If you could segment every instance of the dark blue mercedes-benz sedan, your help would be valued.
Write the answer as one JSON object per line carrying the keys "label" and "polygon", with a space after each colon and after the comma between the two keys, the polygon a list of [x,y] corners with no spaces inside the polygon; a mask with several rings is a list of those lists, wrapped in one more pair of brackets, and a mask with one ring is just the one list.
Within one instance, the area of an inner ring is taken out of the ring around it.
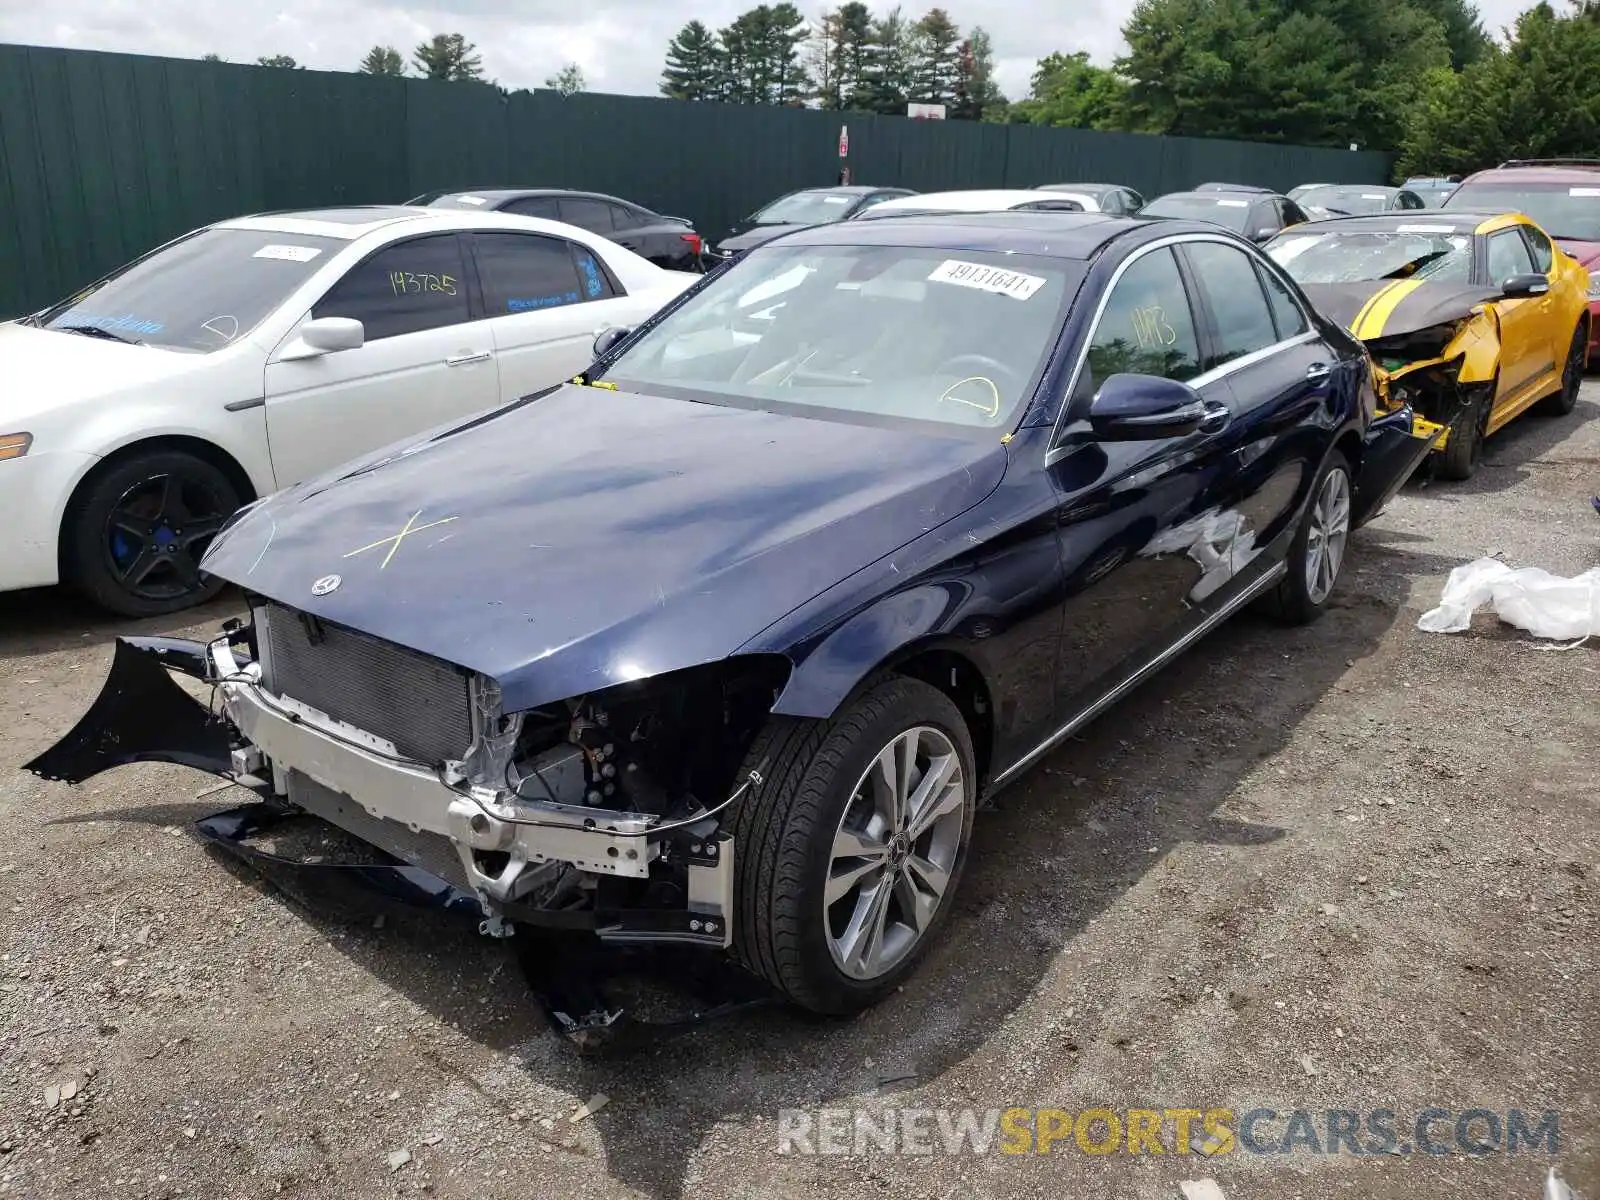
{"label": "dark blue mercedes-benz sedan", "polygon": [[[490,935],[530,926],[583,927],[612,942],[680,942],[722,949],[802,1007],[838,1014],[866,1006],[904,978],[952,908],[979,798],[1008,781],[1198,638],[1252,601],[1297,624],[1317,618],[1335,588],[1351,531],[1381,506],[1428,450],[1404,410],[1376,420],[1369,359],[1349,333],[1318,316],[1284,272],[1247,242],[1211,224],[1045,213],[908,217],[819,227],[780,238],[719,269],[641,327],[601,334],[593,367],[572,382],[360,461],[246,508],[213,543],[203,568],[243,589],[252,613],[208,643],[126,638],[95,709],[32,769],[71,782],[140,758],[176,761],[239,778],[274,806],[316,815],[475,900]],[[167,672],[209,680],[226,721],[212,724]]]}

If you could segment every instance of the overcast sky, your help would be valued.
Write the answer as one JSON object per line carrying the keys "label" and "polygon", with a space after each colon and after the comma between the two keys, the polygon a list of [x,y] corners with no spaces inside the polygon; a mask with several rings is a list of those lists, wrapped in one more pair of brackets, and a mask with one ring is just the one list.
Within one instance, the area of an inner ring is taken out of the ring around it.
{"label": "overcast sky", "polygon": [[[436,0],[428,6],[389,5],[378,0],[234,0],[204,5],[191,0],[0,0],[0,41],[192,57],[212,52],[232,61],[250,62],[265,54],[289,54],[308,67],[351,70],[372,44],[393,44],[409,59],[411,47],[434,33],[460,32],[479,47],[487,75],[509,88],[538,86],[565,62],[576,61],[584,68],[591,90],[630,93],[655,92],[668,40],[683,23],[696,17],[716,29],[752,4],[740,0],[702,0],[694,5],[653,0]],[[1095,61],[1108,62],[1119,50],[1121,25],[1135,0],[946,0],[943,6],[963,29],[978,22],[992,34],[1002,88],[1014,100],[1025,93],[1034,61],[1051,50],[1087,50]],[[1533,0],[1478,0],[1487,24],[1496,32]],[[907,3],[904,10],[915,17],[932,4]],[[800,4],[809,17],[825,5]],[[890,6],[881,0],[870,7],[881,13]]]}

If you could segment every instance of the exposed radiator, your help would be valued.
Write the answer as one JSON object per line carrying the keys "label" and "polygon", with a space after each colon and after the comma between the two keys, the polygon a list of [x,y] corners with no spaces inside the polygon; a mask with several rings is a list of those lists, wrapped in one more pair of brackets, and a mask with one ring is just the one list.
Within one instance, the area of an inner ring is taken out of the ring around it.
{"label": "exposed radiator", "polygon": [[294,699],[345,723],[393,743],[401,755],[430,765],[463,757],[473,738],[468,674],[463,669],[375,637],[319,621],[313,624],[298,611],[270,602],[256,607],[254,617],[263,670],[263,684],[268,691]]}

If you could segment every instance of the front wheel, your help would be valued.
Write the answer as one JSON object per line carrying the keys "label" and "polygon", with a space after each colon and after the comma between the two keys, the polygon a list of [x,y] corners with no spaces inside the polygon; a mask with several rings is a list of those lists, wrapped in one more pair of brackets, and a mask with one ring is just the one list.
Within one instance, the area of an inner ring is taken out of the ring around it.
{"label": "front wheel", "polygon": [[239,492],[227,475],[212,463],[182,450],[148,450],[115,460],[90,479],[68,513],[63,533],[63,565],[71,582],[95,604],[121,616],[142,617],[173,612],[207,601],[223,589],[223,580],[200,575],[199,561],[223,522],[240,504]]}
{"label": "front wheel", "polygon": [[1481,463],[1494,396],[1494,384],[1477,387],[1470,399],[1462,405],[1450,425],[1449,437],[1442,453],[1439,472],[1443,479],[1459,482],[1471,479]]}
{"label": "front wheel", "polygon": [[1327,607],[1341,571],[1348,542],[1352,504],[1352,482],[1348,461],[1337,451],[1330,455],[1315,483],[1307,510],[1290,546],[1285,577],[1272,597],[1276,617],[1288,624],[1306,625],[1320,617]]}
{"label": "front wheel", "polygon": [[830,721],[774,718],[750,751],[746,768],[761,770],[763,779],[744,796],[733,819],[736,858],[734,951],[739,960],[803,1007],[823,1014],[845,1014],[865,1008],[891,991],[912,968],[947,917],[963,866],[975,808],[976,777],[970,734],[959,710],[942,692],[915,679],[894,677],[877,684]]}

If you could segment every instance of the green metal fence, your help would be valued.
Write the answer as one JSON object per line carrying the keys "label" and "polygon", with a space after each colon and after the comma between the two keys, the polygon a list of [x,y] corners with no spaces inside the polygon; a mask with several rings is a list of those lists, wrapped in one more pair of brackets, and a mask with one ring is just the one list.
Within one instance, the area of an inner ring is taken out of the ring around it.
{"label": "green metal fence", "polygon": [[853,180],[925,190],[1078,180],[1126,183],[1152,196],[1214,178],[1285,188],[1304,181],[1379,182],[1389,175],[1387,154],[1021,126],[1002,126],[584,94],[568,98],[546,91],[506,94],[494,87],[0,44],[0,314],[12,316],[39,308],[165,239],[216,219],[253,211],[400,201],[425,191],[501,184],[576,187],[610,192],[691,220],[712,236],[778,193],[837,180],[839,125],[847,123]]}

